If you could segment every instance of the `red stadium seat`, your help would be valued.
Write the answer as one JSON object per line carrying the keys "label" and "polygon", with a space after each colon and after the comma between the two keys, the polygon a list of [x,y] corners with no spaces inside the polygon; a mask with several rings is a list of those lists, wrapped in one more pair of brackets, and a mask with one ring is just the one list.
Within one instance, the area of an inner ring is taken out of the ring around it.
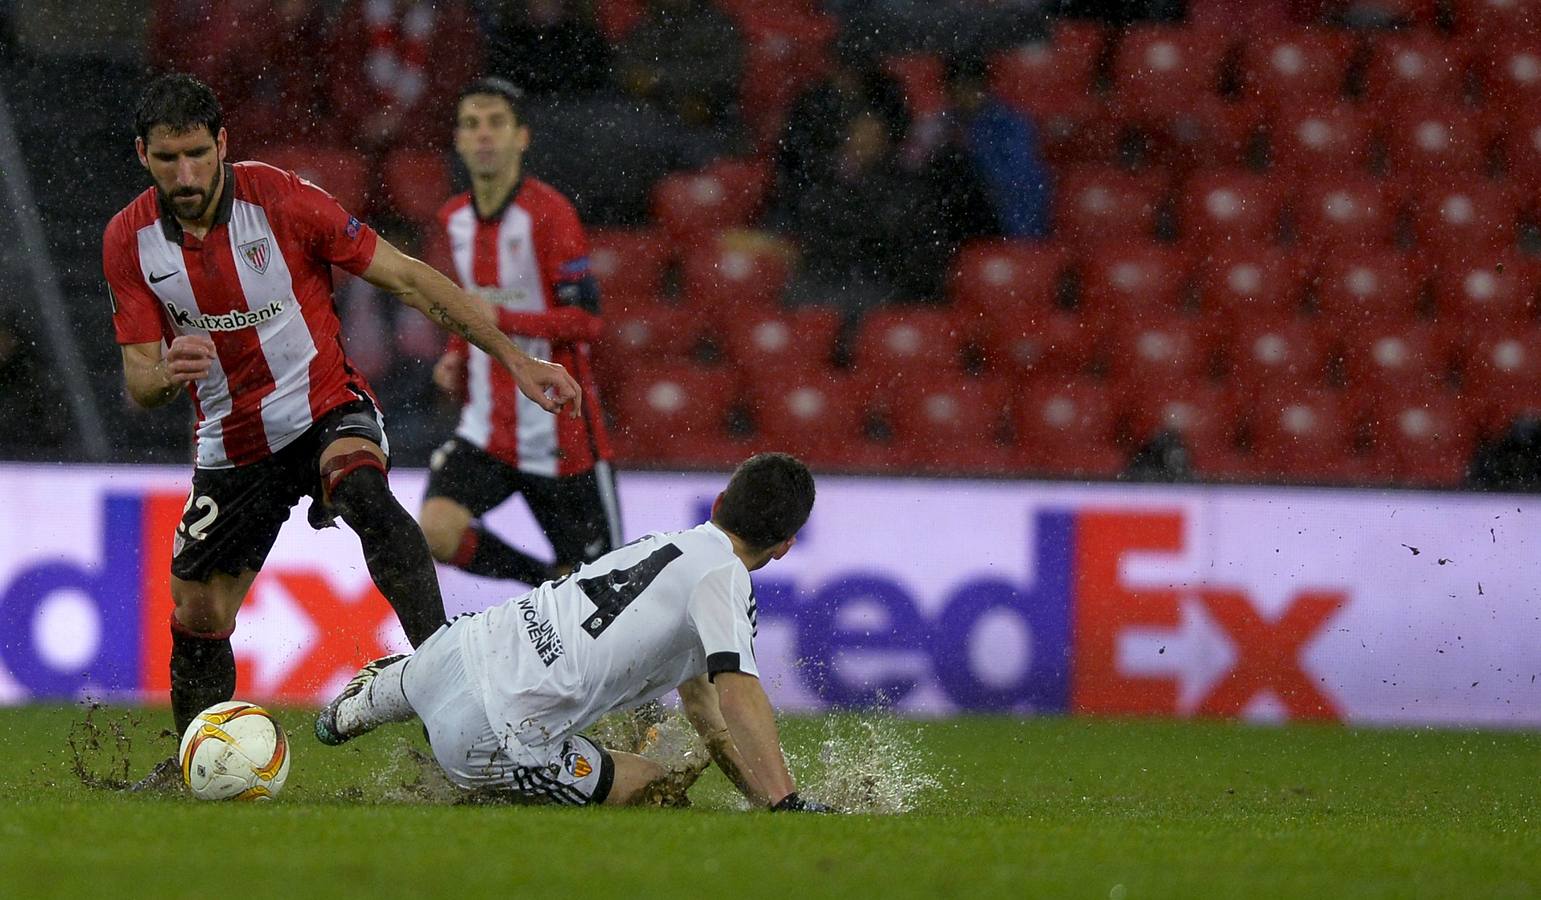
{"label": "red stadium seat", "polygon": [[730,370],[705,368],[685,363],[655,365],[635,371],[614,394],[616,401],[610,407],[619,419],[616,436],[632,458],[663,460],[699,460],[698,448],[714,450],[727,438],[727,414],[736,396],[736,377]]}
{"label": "red stadium seat", "polygon": [[868,417],[866,397],[848,377],[830,373],[776,371],[749,379],[749,409],[759,437],[767,444],[802,457],[811,464],[863,466],[871,462],[875,450],[887,450],[872,445],[865,433]]}
{"label": "red stadium seat", "polygon": [[1012,396],[1011,386],[1005,379],[952,376],[938,379],[928,378],[910,379],[911,387],[897,397],[890,417],[894,435],[894,451],[907,467],[924,471],[948,473],[1004,472],[1012,468],[1013,454],[1000,439],[1009,422]]}
{"label": "red stadium seat", "polygon": [[444,154],[433,151],[397,150],[387,158],[384,167],[385,188],[390,205],[395,211],[422,228],[436,227],[436,214],[452,191],[448,162]]}
{"label": "red stadium seat", "polygon": [[1110,340],[1109,378],[1120,391],[1133,385],[1192,380],[1208,375],[1213,366],[1213,348],[1196,322],[1187,316],[1172,315],[1159,320],[1131,320],[1115,327]]}
{"label": "red stadium seat", "polygon": [[1288,480],[1331,481],[1351,480],[1363,470],[1353,459],[1353,424],[1334,393],[1320,389],[1301,389],[1256,395],[1249,414],[1252,450],[1262,472]]}
{"label": "red stadium seat", "polygon": [[1159,174],[1136,174],[1110,167],[1078,167],[1067,171],[1055,184],[1054,228],[1058,239],[1077,245],[1100,241],[1137,239],[1154,237],[1156,216],[1166,188],[1166,180]]}
{"label": "red stadium seat", "polygon": [[1456,179],[1472,179],[1481,175],[1485,162],[1484,142],[1477,123],[1465,110],[1452,104],[1420,106],[1393,116],[1387,124],[1386,138],[1388,168],[1394,175],[1447,184]]}
{"label": "red stadium seat", "polygon": [[1371,454],[1383,470],[1388,467],[1398,483],[1440,487],[1459,487],[1463,482],[1476,445],[1476,435],[1462,414],[1459,402],[1449,391],[1440,390],[1412,398],[1391,398],[1373,407],[1367,417]]}
{"label": "red stadium seat", "polygon": [[1017,467],[1023,472],[1048,474],[1110,477],[1121,471],[1127,462],[1126,455],[1113,443],[1116,408],[1110,391],[1099,383],[1087,380],[1039,382],[1035,380],[1019,386],[1013,413]]}
{"label": "red stadium seat", "polygon": [[605,385],[618,385],[634,371],[662,363],[684,362],[703,336],[703,325],[698,316],[685,310],[663,306],[656,306],[645,310],[608,313],[604,319],[604,330],[594,350],[595,365]]}
{"label": "red stadium seat", "polygon": [[1430,386],[1438,387],[1447,384],[1451,370],[1453,345],[1448,331],[1426,322],[1399,324],[1371,324],[1347,333],[1343,339],[1344,376],[1352,407],[1363,413],[1367,404],[1385,402],[1391,398],[1409,398],[1427,392]]}
{"label": "red stadium seat", "polygon": [[1514,245],[1519,212],[1513,192],[1491,181],[1467,179],[1449,186],[1429,187],[1416,182],[1406,186],[1404,195],[1412,218],[1413,231],[1420,251],[1439,261],[1491,257]]}
{"label": "red stadium seat", "polygon": [[912,371],[921,370],[939,374],[945,370],[960,369],[962,350],[967,338],[965,331],[947,311],[929,309],[883,308],[866,314],[860,324],[856,335],[853,360],[857,373],[864,379],[872,379],[881,384],[888,384]]}
{"label": "red stadium seat", "polygon": [[936,115],[947,107],[944,60],[937,54],[908,54],[884,59],[884,68],[899,82],[911,114],[917,116]]}
{"label": "red stadium seat", "polygon": [[755,166],[736,168],[720,165],[712,169],[691,173],[678,173],[665,176],[654,185],[652,195],[653,217],[676,244],[689,245],[707,233],[747,225],[757,213],[765,183]]}
{"label": "red stadium seat", "polygon": [[1168,165],[1180,171],[1200,166],[1252,165],[1258,140],[1266,131],[1267,108],[1259,103],[1233,102],[1218,96],[1204,95],[1190,98],[1165,112],[1147,125],[1145,149],[1155,163]]}
{"label": "red stadium seat", "polygon": [[1202,243],[1210,249],[1236,241],[1267,241],[1277,238],[1284,198],[1282,187],[1274,178],[1242,170],[1203,170],[1190,177],[1182,192],[1179,216],[1185,241]]}
{"label": "red stadium seat", "polygon": [[1240,58],[1244,94],[1270,106],[1307,99],[1333,100],[1342,96],[1349,68],[1353,61],[1356,43],[1351,35],[1342,31],[1323,28],[1303,28],[1256,36],[1245,44]]}
{"label": "red stadium seat", "polygon": [[841,325],[840,316],[834,310],[814,307],[804,307],[784,313],[767,312],[734,317],[723,324],[723,335],[729,359],[750,379],[758,379],[778,371],[827,371],[832,363],[836,339]]}
{"label": "red stadium seat", "polygon": [[748,311],[772,309],[779,301],[790,275],[792,254],[788,245],[778,239],[757,235],[739,234],[714,240],[704,240],[687,250],[682,263],[683,298],[687,305],[722,322]]}
{"label": "red stadium seat", "polygon": [[[1479,66],[1487,105],[1491,108],[1511,110],[1536,106],[1541,100],[1541,43],[1533,33],[1525,37],[1501,36],[1497,44],[1481,44],[1481,60]],[[1531,9],[1530,16],[1535,17],[1536,9]]]}
{"label": "red stadium seat", "polygon": [[953,305],[966,314],[994,311],[1006,307],[1030,306],[1041,309],[1055,308],[1059,303],[1062,283],[1071,261],[1069,248],[1065,244],[988,239],[966,243],[956,254],[946,293]]}
{"label": "red stadium seat", "polygon": [[1238,244],[1227,246],[1202,258],[1197,279],[1201,307],[1206,313],[1234,322],[1261,317],[1270,321],[1300,312],[1302,297],[1302,286],[1309,267],[1299,254],[1284,248],[1258,244]]}
{"label": "red stadium seat", "polygon": [[[1533,195],[1541,185],[1541,103],[1530,107],[1492,109],[1487,119],[1489,136],[1502,151],[1505,173],[1512,182],[1525,192]],[[1535,212],[1534,199],[1528,206],[1530,212]]]}
{"label": "red stadium seat", "polygon": [[1142,446],[1162,432],[1177,433],[1190,454],[1195,469],[1205,477],[1232,477],[1246,474],[1251,468],[1237,448],[1237,436],[1232,403],[1223,386],[1203,379],[1145,384],[1124,394],[1124,403],[1131,437],[1136,446]]}
{"label": "red stadium seat", "polygon": [[1538,275],[1536,263],[1530,258],[1511,250],[1500,255],[1479,257],[1466,261],[1453,260],[1444,264],[1434,273],[1431,282],[1436,310],[1442,321],[1473,330],[1526,323],[1534,316]]}
{"label": "red stadium seat", "polygon": [[1537,18],[1535,5],[1525,0],[1449,0],[1455,27],[1460,34],[1487,41],[1509,39],[1519,36],[1534,37],[1541,25]]}
{"label": "red stadium seat", "polygon": [[1035,307],[1006,307],[983,316],[977,321],[976,340],[984,350],[985,360],[991,370],[1022,378],[1027,376],[1078,377],[1091,366],[1101,341],[1102,331],[1096,322],[1068,311]]}
{"label": "red stadium seat", "polygon": [[1268,392],[1321,385],[1325,378],[1330,349],[1327,336],[1311,323],[1297,318],[1273,320],[1250,320],[1240,322],[1232,333],[1229,343],[1229,367],[1232,380],[1245,392]]}
{"label": "red stadium seat", "polygon": [[1021,96],[1006,98],[1013,108],[1030,115],[1037,126],[1045,158],[1058,166],[1096,163],[1111,164],[1118,152],[1118,132],[1110,110],[1102,97],[1077,89],[1064,88],[1057,90],[1044,90]]}
{"label": "red stadium seat", "polygon": [[607,312],[614,301],[632,298],[654,298],[662,293],[664,275],[669,263],[669,247],[662,234],[650,229],[595,229],[589,233],[591,252],[591,270],[599,284]]}
{"label": "red stadium seat", "polygon": [[1166,25],[1131,26],[1115,51],[1112,70],[1113,88],[1117,104],[1130,116],[1138,116],[1140,110],[1167,107],[1176,97],[1188,100],[1218,91],[1222,64],[1229,49],[1224,38],[1215,33]]}
{"label": "red stadium seat", "polygon": [[1343,101],[1319,101],[1303,105],[1286,107],[1275,115],[1270,124],[1270,156],[1273,167],[1283,172],[1316,177],[1340,177],[1366,171],[1373,141],[1372,123],[1368,111]]}
{"label": "red stadium seat", "polygon": [[1041,93],[1092,92],[1097,66],[1104,44],[1104,34],[1101,26],[1089,23],[1071,23],[1062,21],[1057,23],[1049,41],[1027,44],[995,54],[990,61],[991,86],[994,92],[1011,106],[1030,107]]}
{"label": "red stadium seat", "polygon": [[1532,327],[1510,326],[1506,328],[1489,330],[1466,347],[1462,363],[1462,392],[1472,419],[1483,433],[1491,435],[1499,431],[1518,413],[1541,411],[1541,332]]}
{"label": "red stadium seat", "polygon": [[741,30],[746,39],[740,91],[742,116],[757,146],[765,148],[772,144],[783,128],[786,114],[799,95],[828,69],[827,49],[837,30],[837,23],[829,16],[769,8],[759,10],[744,19]]}
{"label": "red stadium seat", "polygon": [[1080,302],[1080,312],[1104,324],[1146,314],[1163,315],[1181,308],[1190,270],[1190,258],[1179,249],[1151,242],[1135,242],[1098,248],[1083,262]]}
{"label": "red stadium seat", "polygon": [[1394,239],[1395,209],[1380,183],[1368,178],[1346,177],[1304,181],[1296,193],[1293,203],[1293,223],[1297,240],[1306,247],[1339,249],[1350,247],[1364,248],[1387,245]]}
{"label": "red stadium seat", "polygon": [[[362,156],[350,150],[308,145],[286,145],[263,149],[257,158],[279,168],[293,171],[300,177],[322,188],[332,195],[345,210],[354,215],[363,215],[369,196],[370,177],[367,164]],[[441,201],[447,198],[446,194],[439,197]]]}
{"label": "red stadium seat", "polygon": [[1367,250],[1349,249],[1328,252],[1314,279],[1316,305],[1321,315],[1335,326],[1353,326],[1372,321],[1405,321],[1415,315],[1423,280],[1422,266],[1418,258],[1390,250],[1372,248]]}
{"label": "red stadium seat", "polygon": [[1404,34],[1389,34],[1378,38],[1371,44],[1371,58],[1365,75],[1367,96],[1372,103],[1398,105],[1411,101],[1419,103],[1434,101],[1460,102],[1463,98],[1464,63],[1460,45],[1429,32],[1412,32]]}

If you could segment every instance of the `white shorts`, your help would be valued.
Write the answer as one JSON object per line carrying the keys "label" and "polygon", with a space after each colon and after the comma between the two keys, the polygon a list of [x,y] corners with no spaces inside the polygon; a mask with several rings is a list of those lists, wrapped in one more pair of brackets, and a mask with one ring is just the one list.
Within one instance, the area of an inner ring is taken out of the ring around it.
{"label": "white shorts", "polygon": [[481,699],[461,657],[460,642],[447,625],[430,636],[406,662],[402,675],[402,691],[427,729],[434,756],[451,781],[464,789],[507,792],[522,800],[580,806],[602,803],[609,793],[614,777],[614,763],[608,752],[584,735],[564,736],[541,748],[522,748],[546,759],[545,764],[533,766],[516,763],[490,725]]}

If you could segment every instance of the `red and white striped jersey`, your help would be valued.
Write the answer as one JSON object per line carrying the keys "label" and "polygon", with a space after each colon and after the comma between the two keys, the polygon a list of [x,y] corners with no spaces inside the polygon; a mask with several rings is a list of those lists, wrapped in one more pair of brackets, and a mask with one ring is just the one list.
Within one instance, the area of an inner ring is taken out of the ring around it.
{"label": "red and white striped jersey", "polygon": [[590,360],[590,344],[598,335],[597,293],[588,271],[588,242],[574,207],[560,192],[533,177],[523,177],[502,208],[485,217],[479,216],[469,192],[451,199],[438,214],[446,233],[450,268],[462,286],[492,301],[497,310],[500,328],[527,354],[564,365],[583,389],[583,416],[550,415],[519,392],[509,372],[480,350],[452,337],[450,347],[468,353],[467,392],[456,434],[523,472],[555,478],[588,472],[598,460],[611,459],[611,446],[602,418]]}
{"label": "red and white striped jersey", "polygon": [[113,217],[104,234],[103,265],[113,304],[114,323],[118,344],[169,342],[180,334],[206,335],[213,340],[217,354],[208,377],[189,386],[197,414],[197,466],[222,469],[257,462],[287,445],[329,410],[369,392],[367,384],[344,355],[332,294],[331,265],[360,275],[373,259],[378,239],[374,231],[344,211],[328,193],[293,174],[255,161],[225,166],[223,190],[213,227],[202,240],[184,233],[173,214],[161,206],[152,187]]}

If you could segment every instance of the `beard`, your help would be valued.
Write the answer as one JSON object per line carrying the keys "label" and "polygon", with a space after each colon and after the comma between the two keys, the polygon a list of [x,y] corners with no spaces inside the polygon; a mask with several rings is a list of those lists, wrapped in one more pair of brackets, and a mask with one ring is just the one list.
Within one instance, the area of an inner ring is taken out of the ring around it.
{"label": "beard", "polygon": [[223,165],[221,165],[208,185],[202,188],[179,188],[169,192],[159,190],[160,198],[175,214],[181,220],[195,222],[203,218],[219,193],[223,175]]}

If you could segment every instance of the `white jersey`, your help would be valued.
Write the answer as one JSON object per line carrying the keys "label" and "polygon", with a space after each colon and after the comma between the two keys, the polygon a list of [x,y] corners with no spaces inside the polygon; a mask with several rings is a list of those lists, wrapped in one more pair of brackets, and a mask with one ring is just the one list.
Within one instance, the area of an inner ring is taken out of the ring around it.
{"label": "white jersey", "polygon": [[734,671],[758,676],[753,654],[757,609],[747,569],[734,553],[728,535],[707,522],[687,531],[650,534],[585,564],[561,580],[544,584],[531,592],[455,622],[465,666],[479,690],[489,722],[511,756],[528,766],[546,763],[540,748],[586,727],[605,714],[656,698],[695,676]]}

